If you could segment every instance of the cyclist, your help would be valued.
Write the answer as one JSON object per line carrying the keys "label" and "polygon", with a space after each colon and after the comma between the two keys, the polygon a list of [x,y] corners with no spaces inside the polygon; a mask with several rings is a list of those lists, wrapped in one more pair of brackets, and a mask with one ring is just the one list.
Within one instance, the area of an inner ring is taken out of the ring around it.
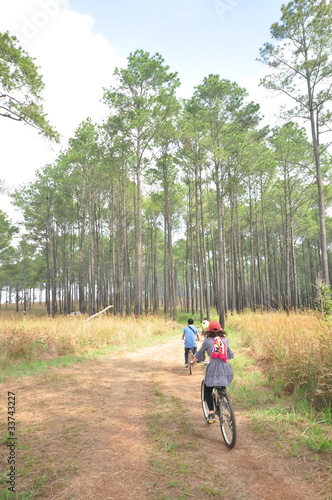
{"label": "cyclist", "polygon": [[211,321],[208,328],[205,339],[200,349],[195,354],[194,362],[202,362],[205,358],[205,353],[206,351],[210,358],[210,363],[207,365],[204,382],[204,388],[205,400],[210,412],[207,421],[212,424],[215,420],[215,416],[213,410],[213,406],[212,393],[213,387],[225,387],[229,386],[233,378],[233,371],[231,365],[219,358],[212,359],[211,355],[214,344],[214,337],[222,337],[227,347],[227,358],[231,360],[234,356],[234,352],[230,349],[228,339],[225,338],[226,333],[217,321]]}
{"label": "cyclist", "polygon": [[210,323],[208,319],[207,320],[207,316],[206,318],[205,316],[202,322],[202,335],[204,339],[206,335],[206,331],[208,330],[209,324]]}
{"label": "cyclist", "polygon": [[184,347],[185,367],[188,367],[188,354],[190,349],[192,350],[193,354],[195,354],[197,350],[197,345],[196,341],[199,340],[199,333],[196,327],[194,325],[193,327],[194,320],[190,318],[189,320],[188,318],[188,324],[189,325],[184,328],[182,336],[182,340],[185,340],[184,345]]}

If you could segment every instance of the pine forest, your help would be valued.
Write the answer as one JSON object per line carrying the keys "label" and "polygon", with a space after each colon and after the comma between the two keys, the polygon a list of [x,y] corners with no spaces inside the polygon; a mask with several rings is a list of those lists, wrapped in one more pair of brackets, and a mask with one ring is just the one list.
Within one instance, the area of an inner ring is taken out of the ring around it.
{"label": "pine forest", "polygon": [[[259,60],[265,64],[266,76],[261,82],[262,91],[283,95],[285,105],[280,110],[280,126],[272,128],[265,125],[258,104],[252,101],[245,88],[217,74],[207,75],[188,100],[178,97],[181,76],[172,72],[160,54],[137,50],[129,54],[126,67],[114,70],[115,85],[101,90],[101,99],[108,106],[109,114],[104,123],[94,123],[86,117],[55,162],[37,171],[34,181],[17,189],[12,195],[13,203],[23,213],[20,228],[13,226],[5,212],[0,212],[0,283],[2,308],[11,301],[27,310],[36,301],[45,301],[48,315],[65,314],[77,311],[91,315],[110,305],[112,314],[129,315],[162,314],[175,319],[178,309],[209,317],[211,309],[217,310],[221,323],[231,311],[283,309],[287,311],[316,307],[318,297],[331,281],[331,157],[329,146],[331,126],[332,70],[332,5],[326,1],[314,2],[297,1],[297,12],[290,8],[294,3],[282,7],[281,20],[270,27],[273,43],[266,43],[259,51]],[[1,37],[1,46],[15,46],[15,39],[8,34]],[[47,124],[40,122],[36,125],[51,138],[52,133]],[[0,75],[4,93],[6,79]]]}

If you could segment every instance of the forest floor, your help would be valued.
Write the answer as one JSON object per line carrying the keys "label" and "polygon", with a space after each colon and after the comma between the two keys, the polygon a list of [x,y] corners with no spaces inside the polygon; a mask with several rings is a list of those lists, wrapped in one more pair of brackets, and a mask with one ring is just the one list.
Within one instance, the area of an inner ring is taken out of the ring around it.
{"label": "forest floor", "polygon": [[[235,407],[237,423],[237,444],[231,451],[224,445],[218,423],[209,425],[204,422],[200,401],[200,387],[203,369],[198,365],[190,377],[183,363],[183,343],[180,337],[169,341],[158,349],[154,346],[105,358],[100,358],[63,368],[53,368],[42,374],[7,380],[0,385],[1,425],[5,422],[3,399],[9,391],[16,394],[16,462],[18,469],[15,479],[17,498],[63,500],[76,499],[124,499],[169,500],[193,498],[200,500],[212,498],[258,500],[312,500],[331,499],[331,467],[319,468],[307,456],[293,456],[276,447],[274,443],[252,432],[247,418]],[[8,467],[6,446],[2,442],[1,453],[0,498],[7,498],[4,478]]]}

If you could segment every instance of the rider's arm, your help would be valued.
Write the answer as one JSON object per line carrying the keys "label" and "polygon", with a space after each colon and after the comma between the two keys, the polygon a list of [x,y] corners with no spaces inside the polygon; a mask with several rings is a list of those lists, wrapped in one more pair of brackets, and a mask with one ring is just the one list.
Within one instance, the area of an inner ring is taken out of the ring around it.
{"label": "rider's arm", "polygon": [[205,360],[205,352],[207,351],[208,343],[208,339],[205,339],[201,347],[195,354],[195,358],[196,362],[201,362]]}
{"label": "rider's arm", "polygon": [[229,346],[229,342],[227,338],[226,340],[227,344],[227,357],[228,359],[232,359],[234,358],[234,354],[232,350],[231,350]]}

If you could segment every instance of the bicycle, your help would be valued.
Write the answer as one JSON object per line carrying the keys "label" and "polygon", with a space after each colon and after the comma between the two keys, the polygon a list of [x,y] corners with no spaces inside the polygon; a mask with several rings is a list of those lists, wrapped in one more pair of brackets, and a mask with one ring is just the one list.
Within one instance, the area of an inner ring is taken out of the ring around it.
{"label": "bicycle", "polygon": [[[225,387],[213,387],[212,394],[214,413],[218,416],[221,432],[226,446],[231,449],[235,446],[236,440],[236,424],[234,411],[230,397]],[[210,411],[205,400],[204,378],[201,385],[201,401],[204,416],[207,422]]]}

